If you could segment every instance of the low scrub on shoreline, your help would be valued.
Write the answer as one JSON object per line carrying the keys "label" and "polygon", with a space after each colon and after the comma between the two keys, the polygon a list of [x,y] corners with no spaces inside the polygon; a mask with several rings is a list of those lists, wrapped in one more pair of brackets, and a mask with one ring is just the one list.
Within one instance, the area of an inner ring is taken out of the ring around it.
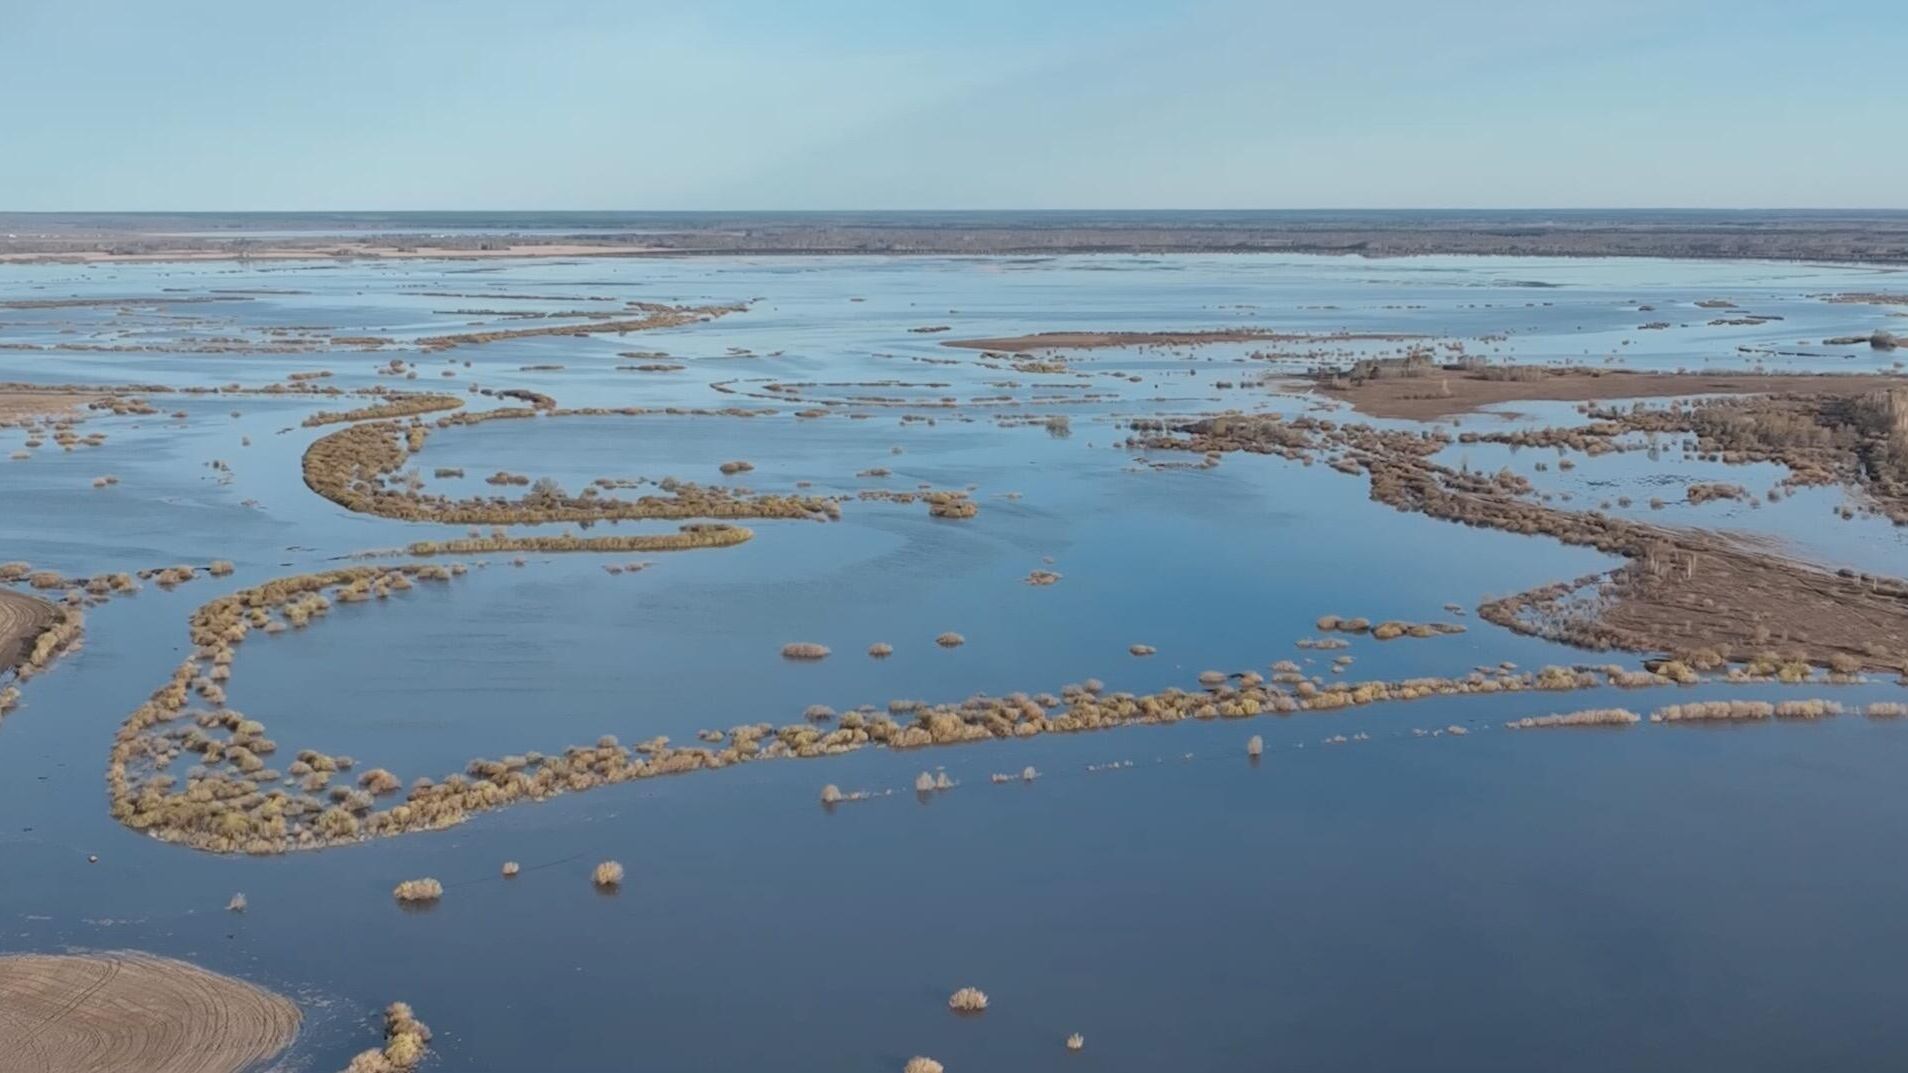
{"label": "low scrub on shoreline", "polygon": [[681,526],[675,534],[634,534],[588,537],[571,534],[544,536],[490,536],[414,542],[405,548],[406,553],[414,556],[461,555],[503,552],[662,552],[738,545],[753,538],[753,530],[738,526],[710,523],[693,523]]}

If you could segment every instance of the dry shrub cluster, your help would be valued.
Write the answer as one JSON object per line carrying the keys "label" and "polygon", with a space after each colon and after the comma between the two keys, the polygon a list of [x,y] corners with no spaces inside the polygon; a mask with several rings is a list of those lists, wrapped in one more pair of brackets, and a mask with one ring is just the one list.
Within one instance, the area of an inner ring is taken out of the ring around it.
{"label": "dry shrub cluster", "polygon": [[1641,717],[1627,709],[1615,708],[1581,710],[1574,712],[1523,718],[1509,722],[1505,726],[1516,729],[1551,727],[1609,726],[1625,726],[1640,723]]}
{"label": "dry shrub cluster", "polygon": [[317,427],[325,424],[408,417],[428,413],[455,409],[463,406],[463,401],[455,396],[439,394],[425,394],[393,393],[380,402],[361,408],[345,411],[315,411],[301,422],[304,427]]}
{"label": "dry shrub cluster", "polygon": [[1367,618],[1324,615],[1315,622],[1316,628],[1325,632],[1334,631],[1353,634],[1369,634],[1376,640],[1388,640],[1404,637],[1424,638],[1466,632],[1461,624],[1439,622],[1431,623],[1417,623],[1399,620],[1387,620],[1374,625]]}
{"label": "dry shrub cluster", "polygon": [[[378,768],[366,773],[363,788],[328,785],[335,772],[352,768],[350,759],[301,749],[283,777],[265,768],[264,758],[278,751],[260,723],[222,706],[221,672],[251,629],[303,624],[353,592],[368,600],[398,592],[415,580],[449,580],[457,568],[427,565],[388,570],[361,566],[281,579],[212,600],[191,618],[192,656],[132,715],[116,737],[109,777],[114,817],[155,837],[215,852],[276,853],[451,826],[478,812],[629,781],[771,759],[833,756],[873,745],[896,749],[1088,731],[1128,725],[1333,710],[1423,697],[1582,689],[1602,685],[1669,685],[1678,678],[1617,667],[1476,670],[1464,677],[1355,682],[1310,680],[1289,660],[1275,665],[1270,680],[1256,672],[1214,673],[1200,691],[1169,689],[1149,694],[1110,692],[1093,680],[1051,694],[972,697],[953,704],[897,703],[885,712],[870,706],[781,726],[760,722],[698,735],[704,744],[679,748],[661,737],[626,747],[610,736],[551,755],[536,753],[471,761],[460,774],[414,781],[401,801],[380,806],[375,791],[390,789],[395,776]],[[181,785],[167,768],[187,754],[200,763]],[[923,772],[924,790],[946,790],[953,781]],[[190,707],[194,695],[214,706]]]}
{"label": "dry shrub cluster", "polygon": [[401,903],[426,903],[436,901],[442,897],[443,891],[442,884],[434,878],[427,877],[402,881],[393,889],[393,895]]}
{"label": "dry shrub cluster", "polygon": [[[1569,512],[1528,501],[1529,482],[1505,470],[1491,475],[1443,466],[1430,459],[1451,442],[1445,433],[1344,425],[1307,415],[1287,420],[1275,415],[1221,415],[1175,425],[1136,420],[1129,446],[1199,452],[1210,458],[1232,451],[1277,455],[1299,461],[1327,458],[1334,466],[1368,475],[1373,499],[1401,510],[1475,526],[1553,538],[1625,557],[1631,562],[1602,580],[1603,591],[1595,600],[1577,599],[1588,581],[1570,582],[1483,605],[1481,614],[1494,624],[1588,647],[1682,654],[1712,650],[1728,661],[1749,660],[1774,647],[1789,659],[1846,673],[1866,667],[1908,670],[1908,583],[1845,571],[1837,574],[1744,547],[1712,533],[1667,529],[1593,511]],[[1828,393],[1774,399],[1824,412],[1865,405],[1880,412],[1895,404]],[[1707,409],[1638,410],[1639,420],[1687,422]],[[1632,421],[1631,411],[1591,411],[1600,417]]]}
{"label": "dry shrub cluster", "polygon": [[388,1006],[384,1016],[385,1040],[383,1048],[363,1051],[353,1058],[344,1073],[409,1073],[420,1065],[425,1057],[432,1034],[429,1028],[416,1018],[410,1006],[400,1001]]}
{"label": "dry shrub cluster", "polygon": [[461,555],[501,552],[657,552],[733,546],[753,538],[753,532],[745,527],[713,523],[691,523],[680,527],[675,534],[634,534],[591,537],[569,534],[542,536],[516,536],[500,535],[414,542],[404,549],[409,555],[423,556],[444,554]]}
{"label": "dry shrub cluster", "polygon": [[551,482],[540,482],[522,498],[453,498],[426,493],[403,482],[391,483],[430,434],[424,426],[382,422],[353,424],[315,440],[306,450],[303,461],[304,478],[310,489],[350,510],[398,519],[457,524],[524,524],[684,518],[838,518],[840,509],[833,500],[808,496],[744,495],[732,490],[670,480],[662,483],[667,495],[650,495],[630,500],[598,495],[595,487],[571,496]]}
{"label": "dry shrub cluster", "polygon": [[460,333],[419,338],[416,342],[423,350],[432,351],[463,345],[478,345],[499,341],[544,336],[586,336],[594,334],[625,334],[629,332],[677,327],[709,320],[746,309],[747,305],[673,306],[648,302],[629,302],[628,308],[642,316],[617,318],[600,317],[580,323]]}

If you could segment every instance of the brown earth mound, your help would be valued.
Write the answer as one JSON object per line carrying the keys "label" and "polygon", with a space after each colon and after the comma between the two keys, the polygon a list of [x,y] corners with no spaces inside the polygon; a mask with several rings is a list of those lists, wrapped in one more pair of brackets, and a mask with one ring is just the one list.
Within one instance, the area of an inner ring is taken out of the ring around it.
{"label": "brown earth mound", "polygon": [[1588,401],[1723,394],[1739,395],[1790,392],[1854,395],[1903,384],[1901,377],[1882,375],[1721,373],[1658,373],[1571,368],[1553,370],[1527,366],[1499,366],[1473,370],[1433,370],[1409,375],[1367,377],[1320,376],[1314,383],[1323,392],[1348,403],[1357,411],[1374,417],[1425,420],[1471,412],[1488,406],[1521,401]]}
{"label": "brown earth mound", "polygon": [[1399,341],[1418,337],[1412,335],[1389,333],[1355,334],[1306,334],[1257,329],[1215,329],[1205,330],[1145,332],[1069,331],[1044,332],[1012,337],[950,340],[941,343],[946,347],[999,351],[1016,353],[1048,349],[1083,349],[1138,346],[1189,346],[1213,343],[1263,341],[1282,342]]}
{"label": "brown earth mound", "polygon": [[0,391],[0,421],[9,421],[30,417],[66,415],[76,412],[84,405],[95,400],[99,396],[76,393]]}
{"label": "brown earth mound", "polygon": [[93,955],[0,955],[0,1071],[10,1073],[100,1073],[137,1070],[141,1073],[238,1073],[271,1059],[293,1041],[300,1022],[299,1009],[289,1000],[245,982],[206,971],[183,962],[124,952]]}
{"label": "brown earth mound", "polygon": [[55,621],[58,616],[56,607],[46,601],[26,594],[0,588],[0,672],[12,670],[23,664],[37,637]]}

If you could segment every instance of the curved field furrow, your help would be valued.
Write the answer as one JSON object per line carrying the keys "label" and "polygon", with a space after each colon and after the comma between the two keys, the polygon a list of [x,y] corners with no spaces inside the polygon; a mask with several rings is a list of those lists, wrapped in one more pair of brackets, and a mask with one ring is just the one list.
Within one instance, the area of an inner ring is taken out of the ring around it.
{"label": "curved field furrow", "polygon": [[176,961],[131,952],[94,955],[0,955],[0,1070],[42,1073],[93,1073],[106,1070],[138,1070],[142,1073],[237,1073],[271,1059],[293,1041],[301,1019],[293,1002],[250,984]]}

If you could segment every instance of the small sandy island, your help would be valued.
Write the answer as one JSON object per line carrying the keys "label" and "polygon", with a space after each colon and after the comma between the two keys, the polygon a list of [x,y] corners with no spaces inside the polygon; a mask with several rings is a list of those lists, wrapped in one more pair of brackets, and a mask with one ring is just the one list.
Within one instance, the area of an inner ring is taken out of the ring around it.
{"label": "small sandy island", "polygon": [[1216,343],[1267,341],[1271,342],[1306,343],[1361,341],[1396,341],[1421,338],[1415,335],[1396,333],[1299,333],[1257,329],[1212,329],[1204,330],[1142,332],[1118,331],[1054,331],[1007,337],[947,340],[940,345],[954,348],[989,350],[1016,353],[1048,349],[1084,349],[1141,346],[1193,346]]}
{"label": "small sandy island", "polygon": [[0,390],[0,422],[8,422],[30,417],[63,415],[75,412],[99,396],[75,392],[29,391],[14,391]]}
{"label": "small sandy island", "polygon": [[0,263],[130,263],[151,262],[320,260],[329,258],[396,259],[402,260],[433,259],[459,260],[532,257],[540,258],[638,256],[670,251],[629,244],[616,245],[574,242],[494,242],[478,246],[400,245],[387,241],[344,240],[318,244],[249,244],[244,246],[222,245],[205,248],[158,248],[150,250],[78,249],[24,251],[0,249]]}
{"label": "small sandy island", "polygon": [[[1328,396],[1345,401],[1359,412],[1373,417],[1427,420],[1472,412],[1493,405],[1523,401],[1585,401],[1725,394],[1743,395],[1794,392],[1857,394],[1904,385],[1903,377],[1876,374],[1666,373],[1572,369],[1549,370],[1521,365],[1517,367],[1486,367],[1486,371],[1441,370],[1410,376],[1346,379],[1323,376],[1308,382]],[[1517,375],[1504,375],[1505,368],[1514,369]]]}
{"label": "small sandy island", "polygon": [[56,608],[50,603],[35,596],[0,588],[0,674],[13,669],[24,662],[36,638],[52,624],[58,616]]}
{"label": "small sandy island", "polygon": [[186,963],[136,953],[120,952],[82,955],[0,955],[0,1073],[106,1073],[111,1070],[144,1073],[239,1073],[269,1060],[292,1042],[300,1022],[300,1011],[290,1000],[239,980],[208,972]]}

